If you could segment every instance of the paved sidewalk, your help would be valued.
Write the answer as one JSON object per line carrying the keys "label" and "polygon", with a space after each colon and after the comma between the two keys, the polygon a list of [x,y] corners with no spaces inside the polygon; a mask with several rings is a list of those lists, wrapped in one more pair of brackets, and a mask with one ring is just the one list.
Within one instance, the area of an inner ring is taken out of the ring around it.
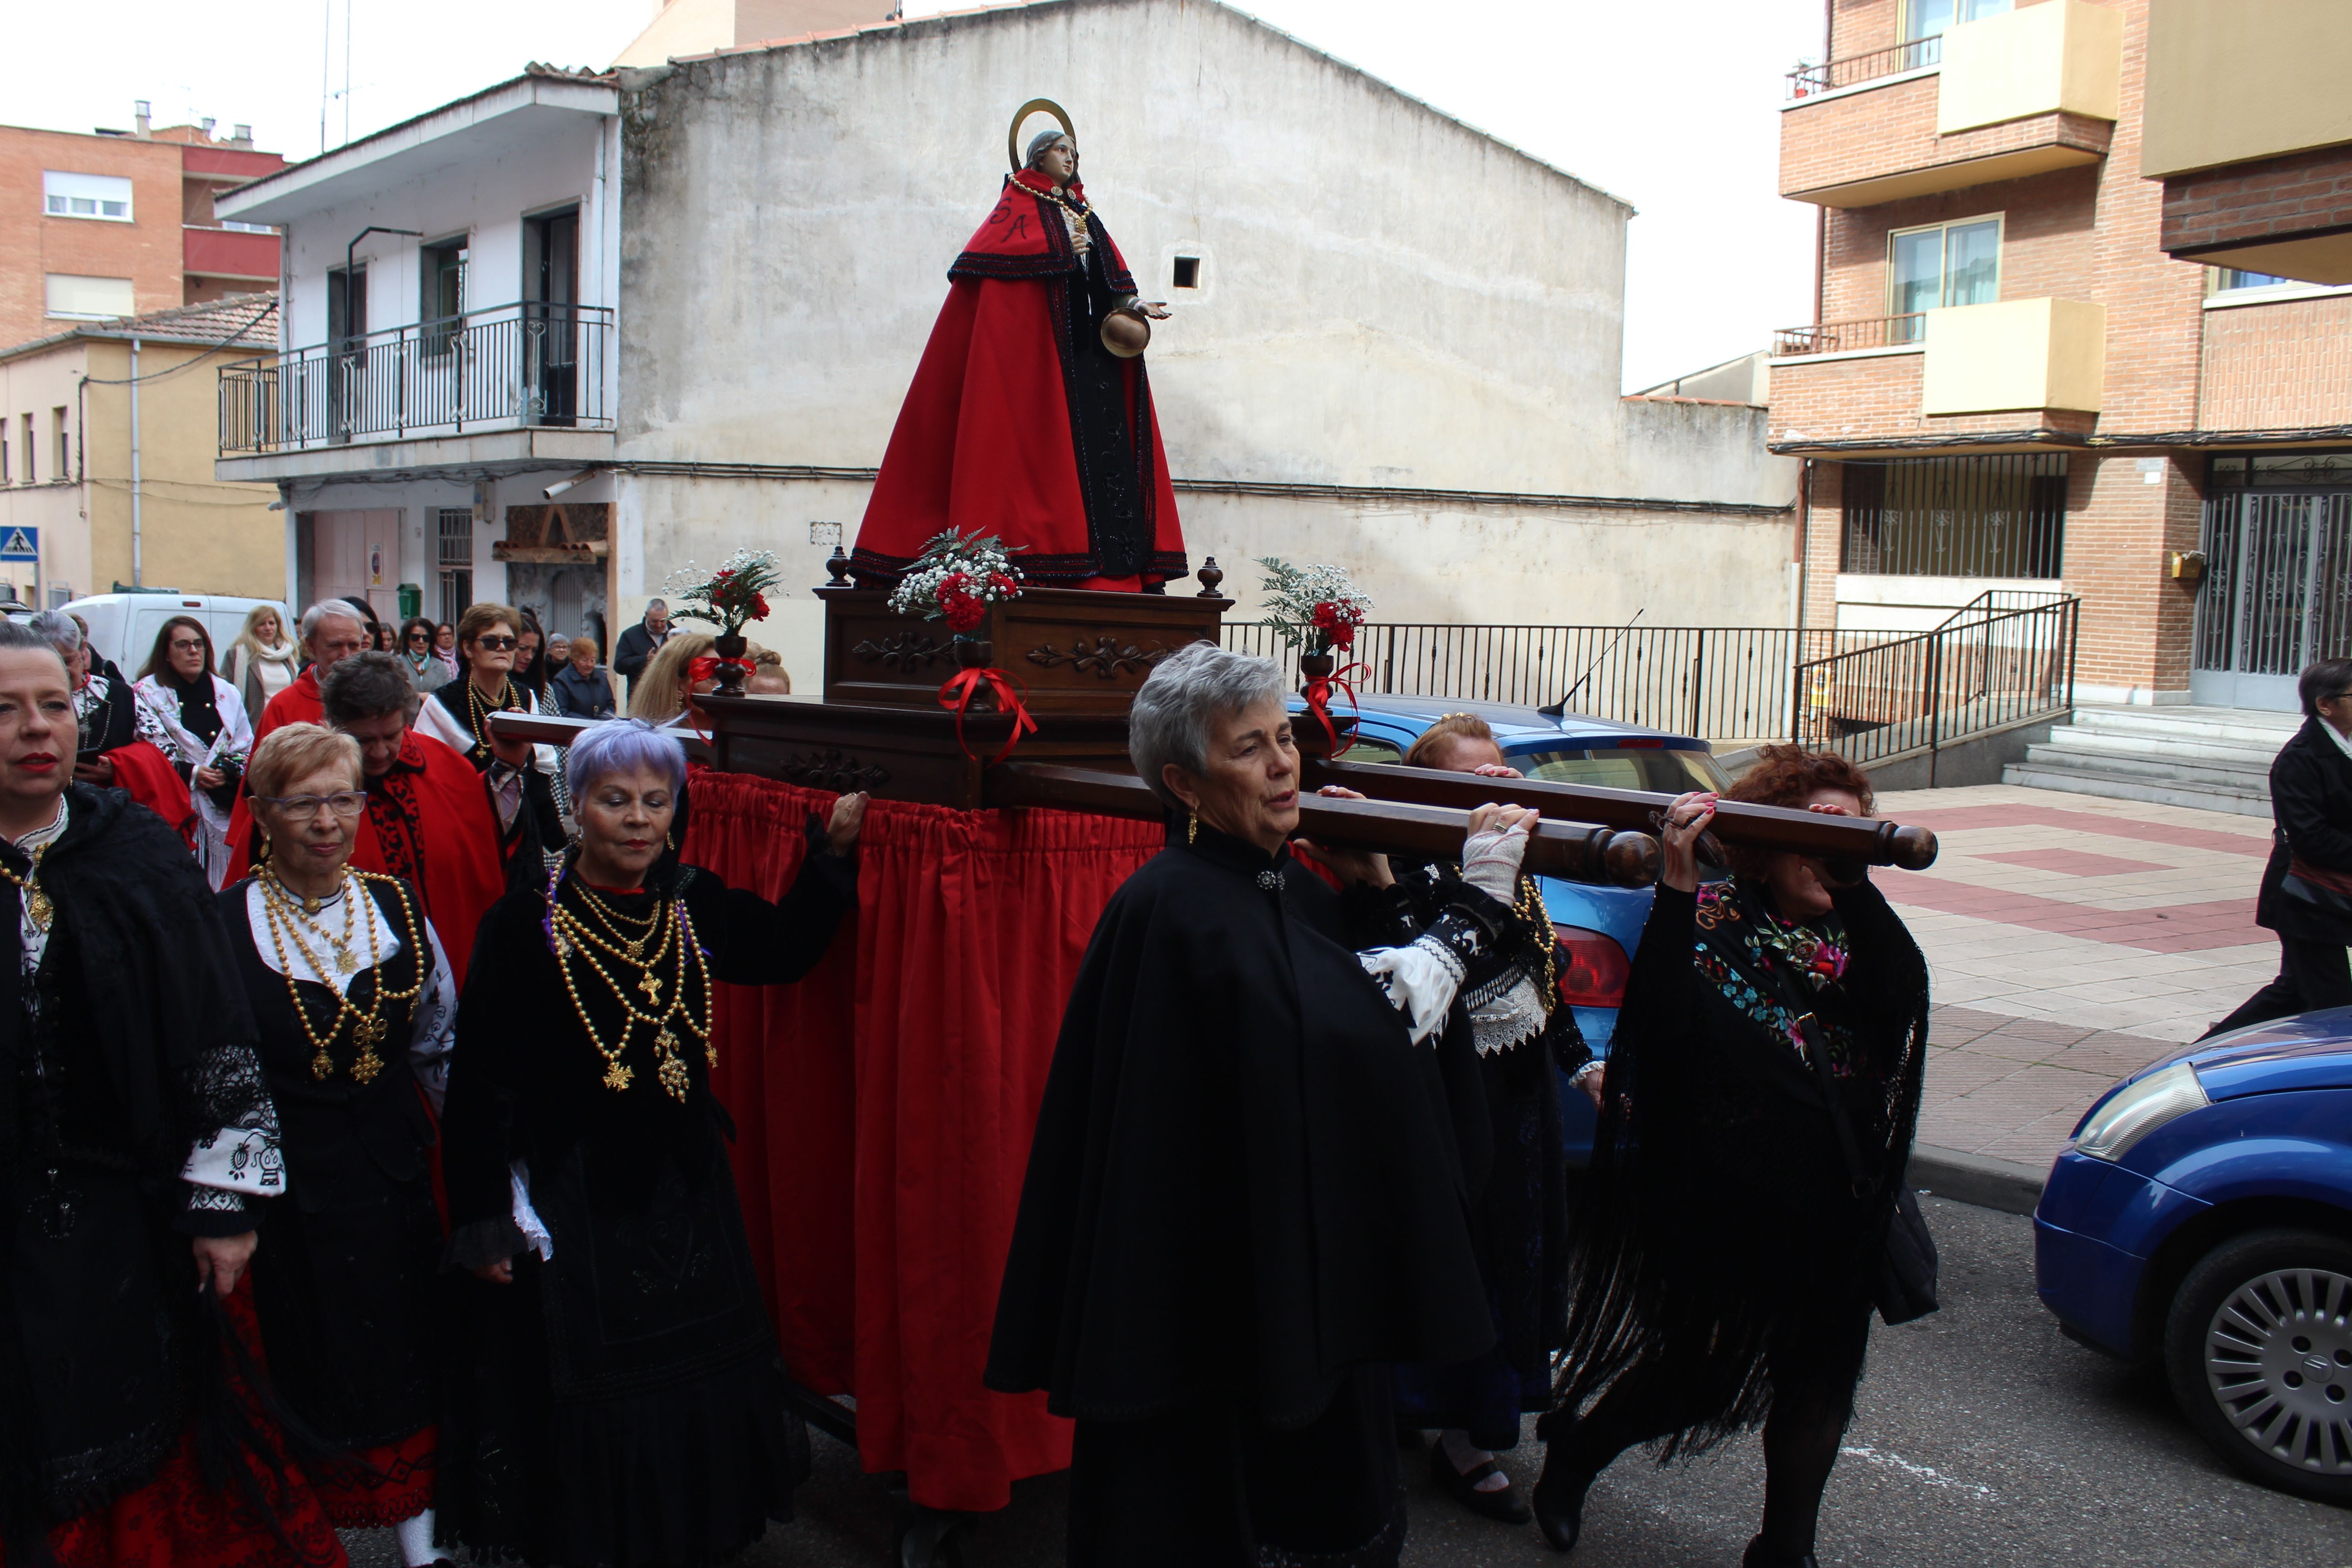
{"label": "paved sidewalk", "polygon": [[1920,1142],[2046,1167],[2085,1108],[2117,1078],[2194,1039],[2277,973],[2277,942],[2252,921],[2255,891],[2269,847],[2270,826],[2259,818],[2000,785],[1885,794],[1878,801],[1882,816],[1934,828],[1942,845],[1937,863],[1926,873],[1880,870],[1874,878],[1902,912],[1929,959],[1935,1004]]}

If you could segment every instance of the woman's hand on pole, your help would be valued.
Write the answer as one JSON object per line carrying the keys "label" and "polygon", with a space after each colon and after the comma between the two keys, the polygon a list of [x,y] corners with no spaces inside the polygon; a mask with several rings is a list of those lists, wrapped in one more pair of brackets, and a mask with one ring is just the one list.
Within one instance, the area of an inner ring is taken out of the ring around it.
{"label": "woman's hand on pole", "polygon": [[1463,880],[1507,904],[1516,901],[1519,868],[1528,843],[1540,815],[1535,808],[1489,803],[1473,810],[1468,820],[1462,858]]}
{"label": "woman's hand on pole", "polygon": [[1695,892],[1697,885],[1696,849],[1698,840],[1715,816],[1717,796],[1714,792],[1699,791],[1681,795],[1668,806],[1661,832],[1662,857],[1661,883],[1682,892]]}
{"label": "woman's hand on pole", "polygon": [[[1394,880],[1388,857],[1381,852],[1345,850],[1324,846],[1306,838],[1294,838],[1291,847],[1323,866],[1346,886],[1367,885],[1380,889],[1391,886]],[[1315,793],[1326,798],[1361,800],[1369,798],[1362,793],[1339,785],[1324,785]]]}

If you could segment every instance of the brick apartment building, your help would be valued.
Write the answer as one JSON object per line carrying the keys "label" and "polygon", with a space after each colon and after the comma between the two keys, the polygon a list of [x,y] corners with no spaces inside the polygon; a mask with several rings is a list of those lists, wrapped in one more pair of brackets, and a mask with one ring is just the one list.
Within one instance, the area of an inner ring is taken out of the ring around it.
{"label": "brick apartment building", "polygon": [[237,125],[226,141],[213,137],[214,121],[153,129],[142,100],[132,130],[80,134],[0,125],[0,349],[55,334],[80,322],[126,317],[215,300],[232,294],[275,291],[279,281],[279,238],[269,228],[223,221],[213,211],[215,194],[285,167],[281,155],[255,150],[248,128]]}
{"label": "brick apartment building", "polygon": [[1987,591],[2063,590],[2084,601],[2076,689],[2082,701],[2294,707],[2294,675],[2312,658],[2352,652],[2352,114],[2341,89],[2352,54],[2338,0],[1829,0],[1826,63],[1793,71],[1782,123],[1780,193],[1820,208],[1817,319],[1775,335],[1769,424],[1772,449],[1806,458],[1803,618],[1808,626],[1922,627]]}

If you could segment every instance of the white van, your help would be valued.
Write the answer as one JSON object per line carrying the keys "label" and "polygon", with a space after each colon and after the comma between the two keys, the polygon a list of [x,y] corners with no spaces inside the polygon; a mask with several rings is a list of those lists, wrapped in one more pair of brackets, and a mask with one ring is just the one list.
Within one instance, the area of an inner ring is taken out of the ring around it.
{"label": "white van", "polygon": [[268,604],[278,609],[286,635],[292,637],[296,626],[278,601],[231,596],[152,593],[109,593],[74,600],[61,608],[81,616],[89,626],[90,646],[100,654],[114,662],[126,678],[134,679],[152,651],[163,622],[176,616],[188,616],[206,626],[217,662],[241,631],[246,616],[257,605]]}

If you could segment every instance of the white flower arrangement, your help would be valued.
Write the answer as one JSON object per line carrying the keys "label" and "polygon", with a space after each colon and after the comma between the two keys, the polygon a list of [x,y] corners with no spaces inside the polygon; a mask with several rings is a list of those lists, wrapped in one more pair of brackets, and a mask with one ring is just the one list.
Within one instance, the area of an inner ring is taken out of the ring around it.
{"label": "white flower arrangement", "polygon": [[1301,568],[1272,556],[1256,562],[1267,571],[1263,589],[1271,615],[1263,622],[1291,646],[1318,655],[1336,647],[1343,651],[1352,648],[1356,628],[1362,625],[1373,603],[1353,584],[1343,567],[1329,563],[1310,563]]}

